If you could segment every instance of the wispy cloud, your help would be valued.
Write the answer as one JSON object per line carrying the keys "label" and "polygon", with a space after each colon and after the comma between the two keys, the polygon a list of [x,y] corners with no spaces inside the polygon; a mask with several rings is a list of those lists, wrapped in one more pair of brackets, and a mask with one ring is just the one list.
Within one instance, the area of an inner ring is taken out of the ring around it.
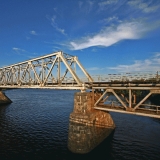
{"label": "wispy cloud", "polygon": [[99,10],[103,10],[106,9],[107,6],[110,5],[116,4],[118,1],[119,0],[106,0],[98,3],[99,9]]}
{"label": "wispy cloud", "polygon": [[134,63],[130,65],[119,65],[115,67],[108,67],[108,69],[113,71],[114,70],[118,72],[135,72],[150,71],[160,71],[160,53],[156,53],[154,56],[149,59],[142,60],[138,60],[134,61]]}
{"label": "wispy cloud", "polygon": [[51,17],[47,16],[46,16],[48,20],[52,21],[51,22],[51,25],[59,32],[64,35],[68,35],[65,33],[65,30],[57,26],[59,25],[56,23],[56,16],[55,15]]}
{"label": "wispy cloud", "polygon": [[37,53],[33,52],[35,53],[31,53],[23,49],[15,47],[12,48],[12,49],[15,53],[19,55],[28,57],[29,58],[37,55]]}
{"label": "wispy cloud", "polygon": [[92,72],[94,73],[92,74],[103,73],[105,70],[105,73],[126,73],[130,72],[128,73],[137,72],[154,72],[159,71],[160,73],[160,53],[153,53],[155,54],[151,57],[147,59],[143,60],[136,60],[131,64],[129,65],[121,64],[114,67],[105,67],[101,68],[99,67],[94,66],[96,67],[87,68],[87,71]]}
{"label": "wispy cloud", "polygon": [[32,30],[31,32],[30,30],[30,34],[33,35],[37,35],[36,31]]}
{"label": "wispy cloud", "polygon": [[102,46],[107,47],[112,45],[122,40],[131,39],[138,39],[142,37],[144,33],[145,33],[150,30],[151,30],[151,28],[148,24],[148,26],[145,26],[142,22],[138,22],[135,21],[131,22],[127,22],[121,23],[116,26],[115,25],[108,27],[105,28],[98,33],[93,36],[90,36],[82,38],[81,40],[75,41],[70,42],[71,48],[74,50],[78,50],[88,48],[94,46]]}
{"label": "wispy cloud", "polygon": [[12,50],[16,52],[16,53],[20,55],[25,55],[22,53],[26,52],[26,50],[19,48],[13,47]]}
{"label": "wispy cloud", "polygon": [[116,22],[121,23],[122,21],[123,20],[118,20],[120,19],[116,16],[110,16],[112,17],[105,18],[99,21],[100,23],[105,24]]}
{"label": "wispy cloud", "polygon": [[154,1],[149,0],[144,2],[144,0],[130,0],[128,3],[129,5],[139,9],[143,11],[141,12],[148,13],[154,12],[158,10],[159,7],[160,9],[160,5],[159,5],[152,3]]}
{"label": "wispy cloud", "polygon": [[117,0],[104,0],[106,1],[99,2],[98,5],[102,7],[103,6],[104,8],[104,6],[112,4],[115,4],[119,1]]}
{"label": "wispy cloud", "polygon": [[83,4],[82,0],[81,2],[80,0],[78,3],[79,8],[81,9]]}

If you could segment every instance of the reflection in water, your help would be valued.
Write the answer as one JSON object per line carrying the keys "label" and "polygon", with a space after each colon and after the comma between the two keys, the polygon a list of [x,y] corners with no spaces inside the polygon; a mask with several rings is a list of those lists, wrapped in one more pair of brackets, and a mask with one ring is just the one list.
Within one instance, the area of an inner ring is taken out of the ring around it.
{"label": "reflection in water", "polygon": [[74,95],[74,107],[73,111],[70,115],[69,127],[68,140],[68,149],[74,153],[87,153],[89,152],[99,144],[107,137],[108,137],[111,132],[115,129],[115,125],[113,120],[111,116],[108,112],[102,111],[97,110],[93,109],[93,101],[92,103],[93,94],[89,92],[81,93],[83,92],[79,92]]}
{"label": "reflection in water", "polygon": [[112,136],[107,137],[104,141],[90,152],[86,154],[75,154],[69,151],[67,147],[68,136],[69,118],[74,106],[73,103],[74,93],[78,91],[57,90],[35,89],[19,89],[17,90],[6,90],[6,95],[14,102],[8,105],[0,107],[0,160],[32,160],[30,159],[39,160],[69,160],[73,159],[78,160],[86,160],[95,159],[95,157],[99,157],[99,159],[106,160],[136,159],[137,160],[158,160],[160,157],[160,120],[158,119],[133,115],[114,113],[110,113],[116,125],[114,134],[111,133]]}
{"label": "reflection in water", "polygon": [[94,126],[88,126],[84,124],[81,123],[69,122],[69,126],[68,141],[68,146],[69,150],[70,150],[75,153],[85,153],[89,152],[99,144],[107,137],[108,137],[113,130],[113,128],[100,127]]}

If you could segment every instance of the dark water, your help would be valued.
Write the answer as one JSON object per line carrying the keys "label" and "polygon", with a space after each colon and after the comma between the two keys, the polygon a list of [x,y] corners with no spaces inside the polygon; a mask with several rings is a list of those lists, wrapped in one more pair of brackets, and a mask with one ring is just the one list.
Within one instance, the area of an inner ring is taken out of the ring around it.
{"label": "dark water", "polygon": [[67,147],[68,136],[69,116],[73,108],[73,100],[75,91],[60,90],[28,89],[22,89],[18,90],[11,90],[5,91],[6,95],[14,102],[12,104],[0,107],[0,160],[7,159],[36,159],[60,159],[80,159],[84,160],[97,159],[107,160],[114,159],[134,159],[139,160],[143,159],[154,160],[160,159],[160,119],[116,113],[111,113],[113,119],[116,125],[115,131],[102,143],[91,152],[85,155],[75,154],[69,151]]}

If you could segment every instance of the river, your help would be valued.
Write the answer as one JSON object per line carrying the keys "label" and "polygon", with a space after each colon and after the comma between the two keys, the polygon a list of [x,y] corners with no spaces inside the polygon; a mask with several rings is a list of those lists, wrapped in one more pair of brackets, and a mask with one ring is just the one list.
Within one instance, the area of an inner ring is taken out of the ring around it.
{"label": "river", "polygon": [[69,116],[73,109],[73,105],[74,93],[79,91],[65,90],[37,89],[16,89],[14,90],[6,90],[5,93],[13,102],[12,104],[0,106],[0,160],[7,159],[21,159],[25,160],[36,159],[34,160],[53,159],[62,160],[79,159],[88,160],[97,158],[107,160],[118,159],[155,160],[160,159],[160,119],[117,113],[110,113],[116,125],[115,131],[102,143],[91,152],[83,155],[70,152],[67,147],[68,137]]}

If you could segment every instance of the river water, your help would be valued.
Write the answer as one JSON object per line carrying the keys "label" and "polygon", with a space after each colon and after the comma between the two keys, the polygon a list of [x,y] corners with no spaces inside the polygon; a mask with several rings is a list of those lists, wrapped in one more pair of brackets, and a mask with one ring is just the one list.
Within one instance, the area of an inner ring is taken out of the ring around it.
{"label": "river water", "polygon": [[12,104],[0,106],[0,160],[7,159],[21,159],[25,160],[36,159],[54,159],[61,160],[79,159],[88,160],[98,158],[103,160],[118,159],[155,160],[160,159],[160,119],[117,113],[110,113],[116,125],[115,131],[104,141],[97,147],[89,153],[84,155],[71,153],[67,148],[68,136],[69,116],[73,109],[73,105],[74,93],[79,91],[66,90],[34,89],[16,89],[14,90],[8,90],[4,92],[13,102]]}

